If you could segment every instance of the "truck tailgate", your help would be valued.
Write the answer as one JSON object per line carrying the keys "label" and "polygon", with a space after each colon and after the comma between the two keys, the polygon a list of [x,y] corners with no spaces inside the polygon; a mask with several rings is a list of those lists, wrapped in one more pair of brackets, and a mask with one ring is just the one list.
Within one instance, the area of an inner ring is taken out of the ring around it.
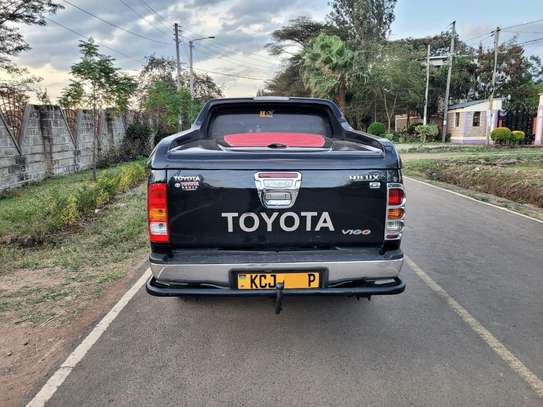
{"label": "truck tailgate", "polygon": [[292,207],[285,208],[271,208],[268,203],[283,196],[281,187],[259,192],[255,176],[260,170],[184,170],[167,169],[167,184],[170,244],[174,248],[193,247],[240,249],[253,248],[306,248],[344,246],[377,246],[383,244],[386,209],[386,170],[313,170],[287,171],[299,175],[301,179],[297,193],[290,196],[293,200]]}

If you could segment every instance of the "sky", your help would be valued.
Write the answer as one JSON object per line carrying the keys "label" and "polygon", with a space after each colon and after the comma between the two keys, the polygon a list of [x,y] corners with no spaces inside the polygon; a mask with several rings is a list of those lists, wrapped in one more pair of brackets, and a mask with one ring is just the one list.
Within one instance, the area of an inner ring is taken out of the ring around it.
{"label": "sky", "polygon": [[[217,37],[196,42],[194,49],[194,67],[197,72],[208,72],[223,89],[226,96],[254,96],[284,63],[279,57],[270,56],[264,46],[272,40],[270,34],[293,18],[304,15],[323,22],[330,9],[327,0],[58,0],[65,8],[51,17],[46,27],[23,26],[22,30],[32,49],[16,57],[16,62],[29,67],[32,73],[43,78],[42,87],[47,89],[49,95],[53,101],[68,82],[70,66],[79,59],[78,40],[92,36],[102,47],[102,51],[116,58],[118,66],[130,73],[137,73],[144,63],[145,56],[176,56],[173,35],[173,23],[178,22],[182,29],[181,57],[184,69],[188,60],[188,40],[206,36]],[[391,39],[429,36],[449,29],[451,21],[456,20],[456,27],[462,39],[475,46],[482,42],[484,46],[491,46],[493,39],[489,33],[497,26],[507,27],[516,25],[503,31],[501,38],[505,41],[517,36],[518,42],[533,41],[526,44],[528,53],[543,56],[543,12],[542,0],[457,0],[453,1],[423,0],[398,0],[395,20],[391,28]],[[538,19],[542,21],[533,24],[517,25]],[[118,27],[108,25],[106,21]]]}

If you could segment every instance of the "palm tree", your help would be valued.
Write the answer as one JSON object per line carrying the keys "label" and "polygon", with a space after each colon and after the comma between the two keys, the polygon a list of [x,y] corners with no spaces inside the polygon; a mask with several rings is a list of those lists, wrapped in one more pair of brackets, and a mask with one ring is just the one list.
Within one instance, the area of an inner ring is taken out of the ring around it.
{"label": "palm tree", "polygon": [[345,101],[348,86],[356,74],[355,66],[357,58],[357,52],[349,49],[341,38],[335,35],[329,35],[322,33],[309,43],[309,45],[304,52],[301,70],[303,82],[310,89],[313,96],[322,97],[334,97],[343,112],[345,109]]}

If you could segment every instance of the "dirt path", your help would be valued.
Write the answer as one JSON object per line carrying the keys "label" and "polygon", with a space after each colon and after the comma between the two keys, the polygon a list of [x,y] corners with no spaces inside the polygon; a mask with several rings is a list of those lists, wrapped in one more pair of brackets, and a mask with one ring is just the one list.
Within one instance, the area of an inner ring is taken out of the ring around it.
{"label": "dirt path", "polygon": [[48,373],[68,355],[74,346],[99,319],[111,308],[147,267],[147,259],[138,258],[132,261],[125,276],[106,290],[100,300],[88,305],[86,311],[79,317],[67,324],[59,324],[54,320],[46,321],[36,326],[27,321],[16,321],[4,315],[0,323],[0,348],[2,353],[0,359],[0,406],[19,406],[23,404],[24,400],[42,385]]}

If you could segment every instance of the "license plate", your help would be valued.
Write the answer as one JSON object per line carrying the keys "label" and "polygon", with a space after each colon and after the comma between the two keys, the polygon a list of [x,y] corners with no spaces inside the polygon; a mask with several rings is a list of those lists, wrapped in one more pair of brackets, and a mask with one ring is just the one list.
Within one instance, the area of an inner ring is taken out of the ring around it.
{"label": "license plate", "polygon": [[320,273],[316,272],[289,272],[287,273],[241,273],[237,275],[238,289],[275,289],[280,282],[284,282],[284,289],[320,288]]}

